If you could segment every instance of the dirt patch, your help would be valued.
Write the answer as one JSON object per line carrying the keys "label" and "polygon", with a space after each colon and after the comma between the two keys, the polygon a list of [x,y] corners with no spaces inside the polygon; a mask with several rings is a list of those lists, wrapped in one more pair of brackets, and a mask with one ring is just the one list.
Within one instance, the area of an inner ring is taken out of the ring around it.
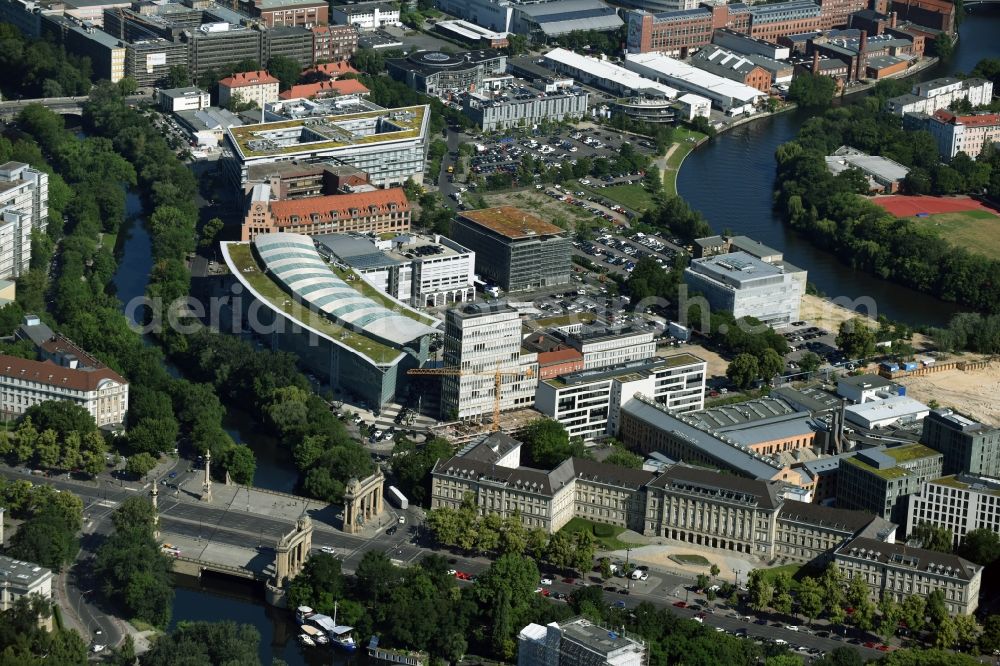
{"label": "dirt patch", "polygon": [[675,348],[666,347],[658,350],[656,355],[663,356],[667,356],[683,352],[688,352],[706,361],[707,363],[707,372],[709,377],[724,376],[729,362],[722,357],[716,352],[707,349],[700,345],[694,344]]}
{"label": "dirt patch", "polygon": [[[974,419],[993,425],[1000,425],[1000,362],[991,362],[986,368],[967,372],[955,369],[914,377],[900,378],[896,380],[906,387],[907,395],[926,404],[934,399],[942,407],[950,407]],[[972,361],[975,357],[970,355],[964,355],[960,358]]]}
{"label": "dirt patch", "polygon": [[[843,322],[859,317],[865,317],[863,313],[854,311],[844,306],[827,299],[818,296],[806,294],[802,298],[800,309],[800,318],[810,324],[827,330],[835,334]],[[920,333],[914,333],[911,343],[916,350],[921,350],[929,347],[931,343],[930,339]],[[876,325],[874,321],[871,321],[872,325]]]}

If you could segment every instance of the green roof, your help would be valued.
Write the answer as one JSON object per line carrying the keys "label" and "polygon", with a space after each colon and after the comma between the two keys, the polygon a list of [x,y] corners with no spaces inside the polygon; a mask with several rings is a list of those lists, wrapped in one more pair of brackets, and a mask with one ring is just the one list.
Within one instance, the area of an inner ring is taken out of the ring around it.
{"label": "green roof", "polygon": [[[972,489],[972,485],[959,479],[956,475],[952,475],[929,481],[933,484],[947,486],[963,490],[968,490]],[[1000,496],[1000,488],[995,488],[983,485],[975,490],[979,492],[996,496]]]}
{"label": "green roof", "polygon": [[356,351],[363,354],[375,363],[389,364],[403,352],[342,326],[289,298],[287,292],[277,283],[266,275],[253,255],[250,244],[244,243],[230,243],[224,245],[239,277],[247,283],[258,293],[266,299],[271,307],[288,315],[308,326]]}
{"label": "green roof", "polygon": [[938,455],[938,452],[922,444],[914,443],[884,449],[884,453],[895,459],[898,463],[902,463],[922,458]]}
{"label": "green roof", "polygon": [[856,457],[842,459],[844,463],[855,466],[881,478],[887,480],[902,478],[908,475],[909,471],[904,468],[896,466],[885,469],[879,469],[868,464],[860,460]]}
{"label": "green roof", "polygon": [[[425,115],[428,111],[426,104],[406,107],[271,122],[229,128],[229,133],[244,158],[280,155],[300,152],[328,150],[348,146],[416,138],[420,137]],[[346,140],[319,140],[304,142],[296,142],[289,145],[258,149],[251,149],[248,144],[254,140],[266,140],[269,132],[298,128],[319,133],[326,127],[369,118],[384,118],[399,126],[399,130],[382,132]],[[414,115],[410,118],[398,117],[406,111]]]}

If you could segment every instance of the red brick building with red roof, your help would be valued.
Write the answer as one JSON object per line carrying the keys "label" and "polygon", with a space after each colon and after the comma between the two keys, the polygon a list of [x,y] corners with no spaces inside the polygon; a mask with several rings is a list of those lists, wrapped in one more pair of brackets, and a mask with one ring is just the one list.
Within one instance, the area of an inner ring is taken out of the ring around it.
{"label": "red brick building with red roof", "polygon": [[254,187],[249,198],[241,235],[242,241],[250,241],[260,234],[283,232],[311,235],[354,232],[395,233],[409,231],[411,219],[411,209],[402,188],[377,189],[354,193],[319,196],[298,199],[270,200],[270,186],[262,184]]}
{"label": "red brick building with red roof", "polygon": [[316,83],[295,85],[279,94],[279,99],[284,100],[303,98],[314,98],[335,97],[345,95],[355,95],[366,96],[370,93],[369,89],[356,79],[320,81]]}

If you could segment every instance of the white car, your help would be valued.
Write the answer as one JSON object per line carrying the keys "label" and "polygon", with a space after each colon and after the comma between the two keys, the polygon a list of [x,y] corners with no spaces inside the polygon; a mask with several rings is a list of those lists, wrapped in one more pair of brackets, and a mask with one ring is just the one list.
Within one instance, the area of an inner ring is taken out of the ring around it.
{"label": "white car", "polygon": [[102,652],[106,647],[105,645],[101,644],[94,644],[91,649],[92,652],[96,654]]}
{"label": "white car", "polygon": [[386,432],[382,438],[383,443],[384,442],[390,442],[392,441],[394,436],[392,432]]}
{"label": "white car", "polygon": [[333,547],[327,546],[322,546],[320,550],[324,553],[329,554],[333,554],[335,553],[335,549]]}
{"label": "white car", "polygon": [[540,581],[540,585],[546,586],[554,584],[552,579],[547,577],[543,577]]}
{"label": "white car", "polygon": [[789,625],[785,627],[787,630],[792,631],[798,632],[799,631],[799,627],[795,625]]}
{"label": "white car", "polygon": [[375,429],[373,436],[377,439],[382,437],[383,433],[384,432],[380,429]]}
{"label": "white car", "polygon": [[398,524],[405,524],[406,520],[405,521],[405,516],[400,515],[398,518]]}
{"label": "white car", "polygon": [[457,574],[457,570],[453,569],[449,569],[447,572],[447,575],[452,576],[456,575]]}

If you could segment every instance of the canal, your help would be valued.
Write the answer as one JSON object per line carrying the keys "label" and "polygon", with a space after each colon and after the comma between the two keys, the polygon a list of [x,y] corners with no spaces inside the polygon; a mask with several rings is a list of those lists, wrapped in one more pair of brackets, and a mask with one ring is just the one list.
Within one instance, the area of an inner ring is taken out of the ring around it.
{"label": "canal", "polygon": [[[678,193],[695,209],[701,212],[717,233],[727,228],[738,234],[743,234],[784,252],[785,260],[808,270],[808,280],[829,297],[872,298],[880,314],[912,324],[943,324],[958,310],[958,306],[855,270],[785,226],[780,214],[771,207],[776,169],[775,150],[781,144],[795,138],[800,127],[810,114],[803,111],[793,111],[743,125],[721,135],[700,147],[687,157],[678,176]],[[966,16],[960,30],[960,38],[953,57],[910,80],[924,80],[959,72],[969,72],[981,58],[1000,57],[1000,11],[978,10]],[[720,197],[720,187],[706,186],[706,183],[725,183],[725,194]]]}

